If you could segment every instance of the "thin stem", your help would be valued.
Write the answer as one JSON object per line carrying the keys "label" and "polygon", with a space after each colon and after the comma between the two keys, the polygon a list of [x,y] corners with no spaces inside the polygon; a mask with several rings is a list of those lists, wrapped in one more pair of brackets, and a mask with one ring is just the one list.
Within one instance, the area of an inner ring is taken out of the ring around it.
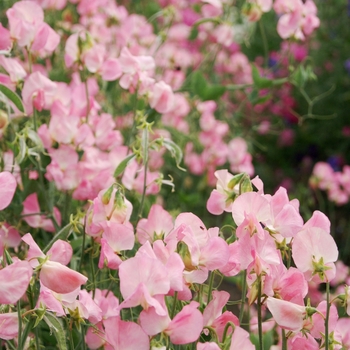
{"label": "thin stem", "polygon": [[148,159],[146,159],[144,166],[144,173],[143,190],[140,205],[138,212],[137,218],[138,217],[142,217],[143,208],[144,204],[145,197],[146,197],[147,179],[147,173],[148,163]]}
{"label": "thin stem", "polygon": [[287,341],[286,334],[284,329],[282,329],[282,350],[287,350]]}
{"label": "thin stem", "polygon": [[268,66],[268,51],[269,51],[268,47],[268,43],[266,35],[264,26],[261,20],[259,22],[259,28],[261,33],[264,49],[264,58],[265,68],[269,67]]}
{"label": "thin stem", "polygon": [[96,282],[95,275],[94,263],[93,259],[94,247],[94,240],[92,240],[91,255],[90,260],[90,264],[92,279],[92,288],[93,286],[92,293],[92,299],[96,298],[95,297]]}
{"label": "thin stem", "polygon": [[88,80],[86,79],[84,83],[85,87],[85,91],[87,103],[86,108],[86,120],[88,120],[88,118],[90,111],[90,103],[88,87]]}
{"label": "thin stem", "polygon": [[174,299],[171,312],[170,317],[172,320],[175,314],[177,300],[178,292],[175,292],[174,295]]}
{"label": "thin stem", "polygon": [[86,237],[86,232],[85,228],[86,224],[86,215],[84,221],[83,233],[82,231],[83,237],[82,247],[79,265],[79,267],[78,271],[81,272],[83,256],[84,254],[85,245]]}
{"label": "thin stem", "polygon": [[247,273],[246,270],[244,270],[242,276],[242,291],[241,304],[239,316],[239,322],[242,323],[244,315],[244,309],[246,297],[247,289],[246,277]]}
{"label": "thin stem", "polygon": [[330,285],[328,281],[326,284],[326,296],[327,306],[326,310],[325,327],[325,350],[328,350],[329,348],[329,323],[330,305]]}
{"label": "thin stem", "polygon": [[258,325],[259,343],[259,350],[263,350],[263,341],[262,322],[262,312],[261,301],[262,293],[261,276],[258,276],[258,296],[257,300],[258,316]]}
{"label": "thin stem", "polygon": [[209,281],[208,294],[207,299],[207,303],[208,305],[211,299],[213,286],[214,278],[215,274],[214,276],[214,272],[213,270],[210,274]]}
{"label": "thin stem", "polygon": [[18,322],[18,350],[22,350],[23,349],[22,338],[22,322],[21,307],[20,300],[18,300],[17,303]]}

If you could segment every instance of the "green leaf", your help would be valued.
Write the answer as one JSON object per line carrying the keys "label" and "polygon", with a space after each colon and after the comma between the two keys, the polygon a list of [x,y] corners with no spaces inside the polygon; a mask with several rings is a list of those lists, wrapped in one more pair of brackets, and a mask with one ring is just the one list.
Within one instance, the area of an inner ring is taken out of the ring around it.
{"label": "green leaf", "polygon": [[60,350],[68,350],[66,342],[66,336],[65,331],[62,325],[60,320],[53,314],[49,312],[46,312],[45,316],[43,318],[49,327],[51,332],[53,332],[56,338],[57,342],[57,344]]}
{"label": "green leaf", "polygon": [[117,167],[115,171],[114,172],[114,177],[116,178],[121,174],[122,174],[126,167],[130,162],[130,161],[136,157],[136,155],[134,154],[132,154],[123,159]]}
{"label": "green leaf", "polygon": [[22,135],[20,135],[19,138],[19,152],[16,156],[15,159],[18,164],[21,164],[23,160],[24,160],[27,153],[27,146],[25,141],[25,137]]}
{"label": "green leaf", "polygon": [[199,96],[201,100],[205,101],[210,100],[215,100],[222,96],[226,90],[226,87],[218,84],[214,84],[214,85],[209,84],[201,72],[197,71],[193,73],[192,82],[192,89],[195,94]]}
{"label": "green leaf", "polygon": [[204,97],[203,98],[204,101],[211,100],[216,100],[222,96],[225,92],[226,91],[226,87],[221,85],[215,84],[216,85],[212,85],[208,86]]}
{"label": "green leaf", "polygon": [[163,139],[163,144],[166,149],[170,151],[171,155],[175,158],[176,164],[179,170],[185,171],[187,170],[181,167],[180,166],[181,160],[182,162],[183,154],[181,148],[175,143],[172,140],[168,139],[164,138],[166,139]]}
{"label": "green leaf", "polygon": [[3,84],[0,84],[0,92],[4,94],[9,100],[13,102],[18,109],[23,113],[25,113],[24,107],[22,101],[18,95]]}
{"label": "green leaf", "polygon": [[264,77],[261,77],[257,67],[254,65],[252,65],[252,76],[254,84],[258,89],[263,89],[268,88],[273,86],[273,80],[268,79]]}
{"label": "green leaf", "polygon": [[204,95],[205,96],[207,88],[207,82],[206,80],[200,71],[196,71],[193,73],[192,80],[192,88],[194,93],[197,94],[201,99]]}

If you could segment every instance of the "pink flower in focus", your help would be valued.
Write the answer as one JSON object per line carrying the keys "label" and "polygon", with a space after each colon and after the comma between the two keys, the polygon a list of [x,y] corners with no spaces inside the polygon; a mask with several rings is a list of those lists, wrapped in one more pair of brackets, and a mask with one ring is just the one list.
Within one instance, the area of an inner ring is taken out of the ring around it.
{"label": "pink flower in focus", "polygon": [[29,261],[33,268],[37,267],[41,264],[40,277],[41,283],[46,287],[59,294],[66,294],[72,292],[87,282],[87,277],[69,268],[64,265],[68,264],[72,256],[73,251],[69,243],[59,240],[54,243],[46,255],[43,253],[32,237],[30,233],[25,234],[21,239],[30,246],[28,253],[27,260]]}
{"label": "pink flower in focus", "polygon": [[299,270],[304,273],[306,279],[310,280],[316,277],[318,281],[324,282],[328,282],[335,277],[335,267],[334,263],[338,257],[338,249],[334,240],[330,233],[318,227],[310,227],[299,232],[294,238],[292,248],[292,254],[294,262]]}
{"label": "pink flower in focus", "polygon": [[155,203],[151,208],[149,214],[148,219],[143,219],[139,220],[136,228],[136,232],[138,240],[142,245],[147,241],[153,242],[158,239],[162,239],[172,230],[174,226],[172,216],[159,205]]}

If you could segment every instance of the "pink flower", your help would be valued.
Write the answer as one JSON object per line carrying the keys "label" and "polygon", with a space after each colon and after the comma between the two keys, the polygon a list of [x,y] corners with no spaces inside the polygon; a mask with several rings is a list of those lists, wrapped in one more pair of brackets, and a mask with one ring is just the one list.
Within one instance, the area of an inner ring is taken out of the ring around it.
{"label": "pink flower", "polygon": [[106,339],[109,344],[109,349],[118,350],[125,350],[146,349],[150,349],[149,339],[148,337],[139,325],[133,322],[129,322],[123,321],[118,317],[111,317],[103,322],[105,329]]}
{"label": "pink flower", "polygon": [[249,333],[245,330],[240,327],[236,326],[233,334],[231,339],[230,350],[242,349],[247,350],[253,350],[256,348],[255,347],[251,342],[249,338]]}
{"label": "pink flower", "polygon": [[5,208],[9,206],[13,198],[17,185],[16,179],[14,177],[10,172],[5,171],[0,173],[0,210],[4,210]]}
{"label": "pink flower", "polygon": [[138,240],[142,245],[147,241],[153,242],[158,239],[162,239],[172,230],[174,226],[172,217],[167,211],[163,209],[160,205],[154,204],[151,208],[149,214],[148,219],[141,219],[138,223],[136,228],[136,232]]}
{"label": "pink flower", "polygon": [[[23,101],[26,111],[29,116],[33,111],[33,107],[39,111],[46,109],[50,109],[54,99],[56,93],[57,85],[39,72],[34,72],[27,78],[24,84],[22,92]],[[34,4],[34,2],[26,1],[29,2]]]}
{"label": "pink flower", "polygon": [[16,338],[18,334],[18,315],[17,311],[12,313],[8,313],[0,314],[0,326],[1,324],[0,331],[0,339],[8,340]]}
{"label": "pink flower", "polygon": [[150,106],[160,113],[166,113],[170,111],[173,107],[174,103],[174,97],[173,92],[170,86],[164,82],[160,81],[153,85],[153,87],[151,88],[149,100]]}
{"label": "pink flower", "polygon": [[0,24],[0,51],[8,52],[10,51],[12,47],[12,43],[10,33],[7,29],[3,27],[1,23]]}
{"label": "pink flower", "polygon": [[328,282],[335,277],[335,267],[334,263],[338,257],[338,249],[334,240],[330,233],[323,230],[323,229],[316,227],[311,227],[301,231],[294,237],[292,248],[292,253],[293,259],[298,269],[303,272],[307,280],[310,280],[317,276],[321,282]]}
{"label": "pink flower", "polygon": [[40,275],[40,280],[43,285],[56,293],[63,294],[71,293],[87,281],[87,277],[65,266],[70,261],[72,254],[72,249],[69,243],[59,240],[55,242],[48,252],[46,256],[45,255],[33,239],[29,232],[21,238],[22,240],[27,243],[30,247],[27,258],[34,268],[41,264]]}
{"label": "pink flower", "polygon": [[142,255],[123,261],[119,267],[120,289],[122,295],[124,299],[119,308],[126,308],[141,305],[145,310],[152,306],[155,308],[157,314],[164,316],[167,312],[156,297],[167,294],[170,288],[170,282],[167,269],[158,259],[149,257]]}
{"label": "pink flower", "polygon": [[217,170],[214,174],[217,179],[216,189],[212,191],[209,198],[207,202],[207,210],[212,214],[217,215],[221,215],[224,211],[229,212],[232,210],[232,204],[234,200],[239,193],[239,186],[234,187],[230,186],[230,182],[234,176],[226,170]]}
{"label": "pink flower", "polygon": [[8,17],[11,37],[16,40],[19,46],[28,48],[33,51],[37,51],[52,52],[57,46],[59,42],[59,36],[55,33],[51,27],[44,23],[44,14],[42,9],[39,5],[32,1],[21,1],[14,4],[6,13]]}
{"label": "pink flower", "polygon": [[[22,215],[24,215],[23,220],[27,222],[28,225],[34,228],[42,228],[49,232],[54,232],[55,228],[51,219],[48,218],[44,215],[38,214],[41,212],[38,200],[37,194],[38,193],[34,192],[27,197],[23,202],[23,208]],[[55,218],[60,226],[61,220],[61,215],[58,209],[55,206],[53,211]]]}

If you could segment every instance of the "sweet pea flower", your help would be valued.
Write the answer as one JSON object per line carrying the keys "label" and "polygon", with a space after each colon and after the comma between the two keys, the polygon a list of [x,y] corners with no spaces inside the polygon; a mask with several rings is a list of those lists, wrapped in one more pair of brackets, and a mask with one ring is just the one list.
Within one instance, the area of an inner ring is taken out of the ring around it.
{"label": "sweet pea flower", "polygon": [[44,22],[44,13],[41,7],[36,3],[32,1],[20,1],[16,3],[6,12],[9,22],[11,38],[16,41],[20,47],[26,47],[32,51],[42,51],[50,53],[54,51],[59,42],[59,37],[49,25]]}
{"label": "sweet pea flower", "polygon": [[0,53],[9,53],[12,47],[12,42],[11,38],[10,33],[7,29],[3,27],[1,23],[0,24]]}
{"label": "sweet pea flower", "polygon": [[328,282],[335,277],[335,267],[334,263],[338,257],[338,249],[334,240],[330,233],[318,227],[310,227],[299,232],[294,238],[292,248],[292,253],[293,259],[298,269],[303,272],[307,280],[315,279],[321,282]]}
{"label": "sweet pea flower", "polygon": [[[29,116],[33,111],[33,107],[39,111],[41,111],[44,109],[50,109],[54,100],[57,88],[57,84],[53,82],[38,71],[28,76],[24,84],[22,92],[23,103],[26,111]],[[30,1],[26,2],[34,3]]]}
{"label": "sweet pea flower", "polygon": [[30,246],[27,258],[33,268],[40,268],[40,280],[43,285],[54,292],[61,294],[66,294],[72,292],[88,281],[87,277],[65,266],[70,261],[73,252],[70,244],[61,240],[56,241],[45,255],[33,239],[30,233],[25,234],[21,239]]}
{"label": "sweet pea flower", "polygon": [[158,204],[154,204],[151,208],[149,214],[148,219],[143,219],[139,220],[136,228],[136,232],[138,240],[142,245],[147,241],[153,242],[158,239],[162,239],[172,230],[174,226],[172,216]]}
{"label": "sweet pea flower", "polygon": [[[54,232],[55,228],[51,219],[48,218],[44,215],[38,214],[41,212],[38,200],[37,194],[38,193],[34,192],[27,197],[23,202],[23,208],[22,215],[24,215],[23,220],[27,222],[28,225],[34,228],[42,228],[49,232]],[[54,207],[53,212],[55,218],[60,226],[61,220],[61,215],[58,208]]]}
{"label": "sweet pea flower", "polygon": [[187,305],[171,320],[169,316],[167,315],[162,316],[157,314],[153,307],[141,312],[140,317],[140,323],[145,332],[150,335],[155,335],[161,332],[169,336],[170,340],[173,344],[185,344],[193,342],[198,339],[203,328],[203,317],[201,313],[198,309],[200,303],[192,301]]}
{"label": "sweet pea flower", "polygon": [[212,191],[209,198],[207,202],[207,209],[211,214],[216,215],[221,215],[224,211],[228,212],[232,211],[232,203],[239,193],[239,186],[237,183],[233,188],[231,180],[235,177],[226,170],[217,170],[214,174],[217,179],[216,189]]}
{"label": "sweet pea flower", "polygon": [[149,102],[151,107],[161,114],[169,112],[173,107],[174,103],[174,95],[172,90],[170,86],[163,81],[161,81],[154,84],[149,93]]}
{"label": "sweet pea flower", "polygon": [[158,315],[163,316],[167,314],[167,312],[159,299],[160,299],[170,291],[170,280],[167,268],[155,257],[150,257],[144,254],[139,254],[134,257],[122,262],[119,267],[120,290],[124,300],[120,305],[120,309],[141,305],[145,310],[152,306]]}

